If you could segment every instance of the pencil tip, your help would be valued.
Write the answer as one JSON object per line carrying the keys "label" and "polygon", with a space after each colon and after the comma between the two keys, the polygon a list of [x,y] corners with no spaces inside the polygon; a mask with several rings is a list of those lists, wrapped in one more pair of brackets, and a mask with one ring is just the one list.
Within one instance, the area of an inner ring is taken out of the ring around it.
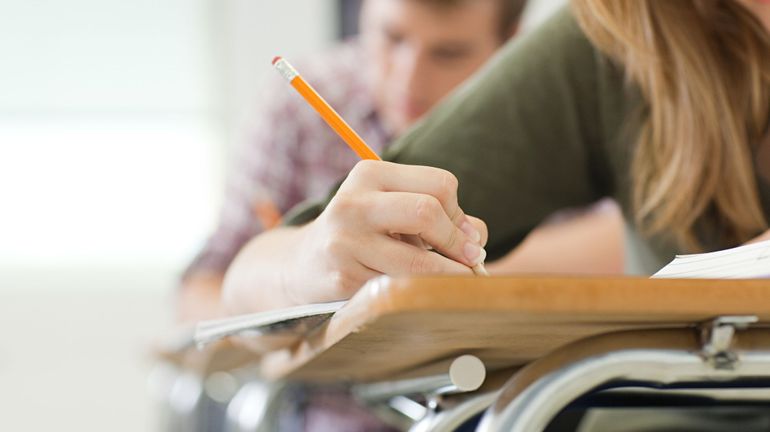
{"label": "pencil tip", "polygon": [[274,65],[283,58],[280,56],[276,56],[272,61],[272,65]]}

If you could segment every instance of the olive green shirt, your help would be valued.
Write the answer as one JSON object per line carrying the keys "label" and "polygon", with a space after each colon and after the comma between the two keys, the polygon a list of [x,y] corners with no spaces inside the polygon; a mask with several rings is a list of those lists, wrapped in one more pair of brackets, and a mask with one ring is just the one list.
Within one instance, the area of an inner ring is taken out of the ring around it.
{"label": "olive green shirt", "polygon": [[[489,227],[488,253],[491,259],[501,256],[513,248],[534,228],[553,212],[565,208],[588,205],[605,196],[613,197],[619,204],[627,221],[627,272],[633,274],[651,274],[671,260],[677,251],[673,242],[662,237],[644,238],[635,228],[630,217],[630,165],[645,104],[637,89],[628,84],[621,69],[592,46],[583,33],[569,10],[565,9],[535,31],[508,43],[490,63],[398,141],[383,155],[383,159],[405,164],[435,166],[451,171],[459,180],[459,202],[465,213],[482,218]],[[299,208],[287,220],[293,224],[306,222],[318,214],[326,203]],[[759,180],[765,211],[770,207],[770,187]]]}

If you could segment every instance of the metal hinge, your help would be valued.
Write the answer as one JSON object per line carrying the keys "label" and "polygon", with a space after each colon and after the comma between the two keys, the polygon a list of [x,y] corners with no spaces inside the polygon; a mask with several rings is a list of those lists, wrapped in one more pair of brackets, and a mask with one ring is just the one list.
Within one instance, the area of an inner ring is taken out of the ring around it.
{"label": "metal hinge", "polygon": [[721,316],[700,325],[700,331],[702,347],[701,353],[705,361],[716,369],[733,369],[738,360],[738,356],[732,349],[735,331],[745,329],[751,324],[758,321],[758,316]]}

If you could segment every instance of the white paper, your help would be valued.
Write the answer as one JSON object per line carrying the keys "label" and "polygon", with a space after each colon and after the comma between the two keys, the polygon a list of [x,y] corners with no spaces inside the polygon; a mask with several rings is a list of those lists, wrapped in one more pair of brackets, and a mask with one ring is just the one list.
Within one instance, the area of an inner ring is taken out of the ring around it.
{"label": "white paper", "polygon": [[739,279],[770,278],[770,240],[733,248],[709,253],[676,256],[674,260],[651,277],[655,278],[698,278],[721,279]]}

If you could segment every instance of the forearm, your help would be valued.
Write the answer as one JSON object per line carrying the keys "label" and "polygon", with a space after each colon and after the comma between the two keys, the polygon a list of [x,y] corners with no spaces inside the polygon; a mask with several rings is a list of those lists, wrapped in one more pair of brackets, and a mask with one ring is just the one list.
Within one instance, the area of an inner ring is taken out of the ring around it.
{"label": "forearm", "polygon": [[618,208],[613,204],[599,207],[595,206],[582,213],[570,215],[564,220],[543,224],[531,233],[517,248],[501,259],[486,266],[492,274],[520,273],[577,274],[619,274],[623,272],[624,263],[623,252],[623,223],[622,216]]}
{"label": "forearm", "polygon": [[240,251],[226,273],[223,286],[223,301],[226,311],[232,314],[256,312],[298,305],[297,299],[292,299],[287,290],[289,282],[285,276],[300,269],[291,269],[289,262],[297,249],[304,228],[285,227],[268,231],[252,239]]}

